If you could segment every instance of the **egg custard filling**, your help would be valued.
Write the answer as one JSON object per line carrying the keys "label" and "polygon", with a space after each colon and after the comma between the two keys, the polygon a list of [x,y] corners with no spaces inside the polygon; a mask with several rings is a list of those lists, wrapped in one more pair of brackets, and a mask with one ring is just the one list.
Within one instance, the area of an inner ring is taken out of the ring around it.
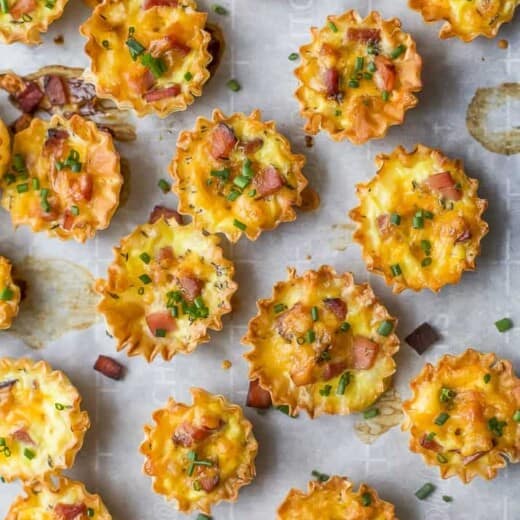
{"label": "egg custard filling", "polygon": [[506,466],[506,459],[514,463],[520,461],[520,380],[514,373],[510,362],[498,358],[492,353],[483,353],[470,349],[458,356],[444,355],[435,366],[428,363],[410,383],[413,395],[403,406],[406,418],[402,428],[411,434],[410,449],[421,455],[427,464],[437,466],[443,479],[456,475],[466,484],[477,475],[485,479],[494,479],[499,469]]}
{"label": "egg custard filling", "polygon": [[394,356],[400,345],[394,330],[397,322],[379,302],[368,284],[355,284],[351,273],[337,274],[330,266],[322,266],[318,271],[309,271],[298,277],[294,269],[289,269],[289,279],[274,286],[272,298],[258,301],[258,314],[251,321],[242,342],[254,346],[245,356],[249,363],[249,378],[271,394],[273,404],[287,406],[292,416],[302,408],[312,417],[322,414],[347,414],[367,409],[385,391],[395,370]]}
{"label": "egg custard filling", "polygon": [[355,10],[350,10],[341,15],[328,17],[326,25],[320,29],[315,27],[311,28],[312,42],[300,48],[301,64],[294,72],[300,83],[295,95],[300,104],[301,115],[306,119],[305,132],[315,134],[322,130],[327,131],[334,140],[339,141],[346,138],[356,144],[362,144],[370,139],[384,137],[390,125],[398,125],[403,122],[405,111],[417,105],[417,99],[413,93],[422,90],[421,78],[422,60],[417,52],[415,43],[410,34],[403,32],[399,19],[383,20],[378,12],[372,12],[363,20]]}
{"label": "egg custard filling", "polygon": [[12,267],[11,263],[7,258],[0,256],[0,329],[7,329],[11,326],[14,319],[18,315],[21,293],[19,286],[13,281],[12,274]]}
{"label": "egg custard filling", "polygon": [[81,396],[62,371],[55,371],[44,361],[35,361],[25,358],[20,359],[0,358],[0,365],[0,453],[0,476],[7,482],[17,479],[24,481],[31,481],[72,466],[76,455],[82,446],[85,433],[90,425],[87,413],[80,410]]}
{"label": "egg custard filling", "polygon": [[477,197],[478,181],[466,176],[461,161],[448,158],[438,151],[419,144],[410,154],[400,146],[389,155],[381,154],[376,157],[377,173],[369,182],[357,184],[357,195],[361,204],[350,212],[350,216],[358,224],[353,238],[360,244],[365,262],[369,270],[383,276],[396,294],[407,288],[417,291],[427,288],[437,291],[446,284],[459,282],[463,271],[475,269],[475,261],[480,251],[480,241],[489,229],[481,217],[487,206],[487,201]]}
{"label": "egg custard filling", "polygon": [[170,398],[165,408],[155,411],[153,415],[154,425],[145,425],[145,439],[140,448],[141,453],[146,457],[144,472],[153,479],[153,488],[155,492],[175,501],[179,510],[183,512],[190,512],[196,510],[209,514],[212,506],[223,500],[233,502],[237,499],[240,487],[250,483],[255,475],[254,461],[259,448],[252,431],[252,425],[244,416],[241,408],[237,405],[231,404],[222,396],[211,394],[199,388],[192,388],[193,405],[179,403]]}
{"label": "egg custard filling", "polygon": [[181,132],[177,144],[177,153],[170,166],[170,172],[175,181],[173,189],[179,198],[179,212],[193,216],[195,224],[212,233],[222,232],[234,243],[243,235],[254,241],[265,230],[273,229],[281,223],[296,220],[295,208],[302,204],[302,192],[308,183],[302,172],[305,160],[303,156],[292,153],[288,140],[277,131],[274,122],[264,122],[258,109],[249,116],[239,112],[228,117],[216,109],[211,120],[198,118],[194,130]]}

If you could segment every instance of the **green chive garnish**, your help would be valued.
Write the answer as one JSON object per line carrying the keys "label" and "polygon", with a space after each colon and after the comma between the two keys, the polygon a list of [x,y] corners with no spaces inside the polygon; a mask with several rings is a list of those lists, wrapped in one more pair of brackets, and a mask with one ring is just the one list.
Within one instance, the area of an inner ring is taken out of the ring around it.
{"label": "green chive garnish", "polygon": [[234,92],[237,92],[241,90],[241,86],[237,80],[235,79],[230,79],[226,84],[229,89]]}
{"label": "green chive garnish", "polygon": [[337,389],[336,390],[336,394],[339,395],[344,395],[346,388],[350,382],[350,376],[351,378],[350,372],[346,372],[341,375],[341,376],[339,380]]}
{"label": "green chive garnish", "polygon": [[250,159],[246,159],[243,164],[242,169],[242,176],[246,177],[250,179],[254,176],[254,171],[252,167],[252,163]]}
{"label": "green chive garnish", "polygon": [[4,13],[8,13],[9,11],[9,7],[7,1],[8,0],[0,0],[0,10]]}
{"label": "green chive garnish", "polygon": [[9,185],[15,182],[16,181],[16,177],[12,174],[8,173],[5,175],[4,176],[5,182]]}
{"label": "green chive garnish", "polygon": [[354,70],[357,72],[359,72],[363,70],[364,66],[364,59],[365,58],[357,56],[356,58]]}
{"label": "green chive garnish", "polygon": [[440,401],[445,403],[449,402],[456,396],[456,392],[454,390],[444,387],[440,391],[439,395],[439,399]]}
{"label": "green chive garnish", "polygon": [[383,101],[387,102],[388,101],[390,97],[390,93],[386,90],[382,92],[381,96],[383,100]]}
{"label": "green chive garnish", "polygon": [[329,21],[327,25],[328,25],[329,29],[330,29],[335,33],[339,32],[338,31],[338,29],[336,25],[331,21]]}
{"label": "green chive garnish", "polygon": [[108,40],[103,40],[102,42],[102,46],[106,49],[108,50],[110,48],[110,44]]}
{"label": "green chive garnish", "polygon": [[380,324],[377,330],[377,333],[382,336],[386,337],[387,336],[392,332],[393,328],[393,324],[390,320],[385,320],[380,323]]}
{"label": "green chive garnish", "polygon": [[516,422],[520,422],[520,410],[518,410],[514,413],[513,417],[513,420]]}
{"label": "green chive garnish", "polygon": [[390,222],[395,225],[400,225],[401,221],[401,217],[400,215],[396,213],[392,213],[390,216]]}
{"label": "green chive garnish", "polygon": [[[319,390],[320,395],[323,396],[329,396],[332,388],[332,386],[327,384]],[[520,419],[519,420],[520,422]]]}
{"label": "green chive garnish", "polygon": [[412,227],[415,229],[420,229],[424,228],[424,218],[421,216],[415,215],[412,220]]}
{"label": "green chive garnish", "polygon": [[78,206],[74,205],[72,207],[71,205],[70,211],[73,216],[78,216],[80,212]]}
{"label": "green chive garnish", "polygon": [[448,462],[448,460],[443,454],[439,453],[436,458],[439,463],[444,464]]}
{"label": "green chive garnish", "polygon": [[211,516],[201,513],[200,512],[196,518],[196,520],[213,520],[213,516],[212,518]]}
{"label": "green chive garnish", "polygon": [[238,176],[233,179],[233,183],[241,189],[242,189],[246,188],[249,184],[250,183],[250,179],[247,177],[242,176]]}
{"label": "green chive garnish", "polygon": [[287,309],[287,307],[285,304],[281,303],[276,303],[273,308],[274,312],[278,314],[279,313]]}
{"label": "green chive garnish", "polygon": [[288,405],[278,405],[280,406],[276,406],[276,409],[281,412],[290,417],[295,418],[295,416],[290,415],[290,410]]}
{"label": "green chive garnish", "polygon": [[166,336],[166,332],[168,332],[164,329],[161,329],[159,328],[155,330],[155,336],[158,337],[164,338]]}
{"label": "green chive garnish", "polygon": [[439,414],[434,421],[435,424],[439,426],[441,426],[445,424],[448,419],[449,419],[450,415],[444,412],[443,412]]}
{"label": "green chive garnish", "polygon": [[94,517],[95,513],[94,509],[90,508],[89,509],[88,507],[87,512],[88,517]]}
{"label": "green chive garnish", "polygon": [[426,267],[432,264],[432,258],[430,257],[426,257],[421,261],[421,265],[422,267]]}
{"label": "green chive garnish", "polygon": [[494,434],[500,438],[503,434],[503,430],[507,424],[508,423],[504,421],[500,421],[495,417],[494,417],[488,420],[488,429]]}
{"label": "green chive garnish", "polygon": [[312,330],[308,330],[305,335],[305,341],[308,343],[313,343],[315,340],[316,339],[316,335],[314,331]]}
{"label": "green chive garnish", "polygon": [[350,324],[348,322],[344,322],[339,326],[340,331],[345,332],[349,330],[350,328]]}
{"label": "green chive garnish", "polygon": [[251,197],[255,197],[257,193],[256,189],[255,189],[248,191],[248,196]]}
{"label": "green chive garnish", "polygon": [[423,500],[433,493],[436,489],[434,485],[430,483],[425,483],[420,489],[415,492],[415,495],[418,499]]}
{"label": "green chive garnish", "polygon": [[513,323],[511,319],[509,318],[503,318],[495,322],[495,325],[497,329],[500,333],[502,333],[512,328],[513,327]]}
{"label": "green chive garnish", "polygon": [[170,312],[172,316],[172,317],[177,318],[179,314],[178,307],[176,306],[172,306],[168,308],[170,308]]}
{"label": "green chive garnish", "polygon": [[371,73],[372,73],[376,72],[377,68],[377,67],[374,62],[370,62],[367,66],[367,70]]}
{"label": "green chive garnish", "polygon": [[34,459],[36,455],[35,452],[28,448],[25,448],[23,452],[24,456],[29,460],[30,460]]}
{"label": "green chive garnish", "polygon": [[62,411],[66,408],[65,407],[63,404],[56,402],[55,405],[56,410],[61,411]]}
{"label": "green chive garnish", "polygon": [[423,239],[422,241],[421,239],[420,245],[421,249],[427,254],[430,252],[431,248],[431,244],[429,240],[427,240]]}
{"label": "green chive garnish", "polygon": [[390,269],[391,269],[392,274],[394,277],[398,276],[402,274],[402,272],[401,268],[399,264],[393,264],[395,265],[391,265]]}
{"label": "green chive garnish", "polygon": [[145,50],[145,47],[138,42],[138,41],[131,37],[126,40],[126,44],[129,50],[132,60],[136,61],[137,57],[142,54]]}
{"label": "green chive garnish", "polygon": [[236,227],[242,231],[245,231],[247,227],[247,225],[236,219],[234,219],[233,224]]}
{"label": "green chive garnish", "polygon": [[239,197],[241,193],[239,191],[233,190],[228,194],[229,195],[225,198],[230,201],[234,201]]}
{"label": "green chive garnish", "polygon": [[0,301],[9,301],[13,298],[14,294],[14,293],[10,288],[6,287],[0,291]]}
{"label": "green chive garnish", "polygon": [[491,379],[491,375],[488,373],[489,374],[485,374],[483,378],[485,384],[488,384],[489,383]]}
{"label": "green chive garnish", "polygon": [[140,254],[139,257],[145,264],[148,264],[151,260],[151,258],[149,254],[145,252],[144,252]]}
{"label": "green chive garnish", "polygon": [[211,176],[217,177],[223,180],[228,180],[230,175],[230,173],[229,169],[225,168],[226,169],[218,170],[212,170],[210,173]]}
{"label": "green chive garnish", "polygon": [[312,319],[314,322],[318,321],[319,317],[319,312],[318,307],[314,306],[311,310],[311,315]]}
{"label": "green chive garnish", "polygon": [[216,14],[223,15],[227,15],[228,13],[227,9],[224,8],[224,7],[217,4],[213,4],[211,7],[211,8]]}
{"label": "green chive garnish", "polygon": [[312,476],[316,478],[319,482],[324,482],[326,481],[331,477],[327,474],[322,473],[317,470],[313,470],[311,473]]}
{"label": "green chive garnish", "polygon": [[171,187],[169,183],[165,180],[164,179],[160,179],[158,182],[158,186],[164,194],[165,193],[169,192]]}
{"label": "green chive garnish", "polygon": [[395,60],[396,59],[400,56],[406,51],[406,46],[403,44],[401,44],[393,50],[390,54],[390,57]]}
{"label": "green chive garnish", "polygon": [[18,193],[22,193],[27,192],[29,188],[27,183],[23,183],[16,186],[17,191]]}
{"label": "green chive garnish", "polygon": [[372,497],[370,493],[366,492],[361,496],[361,502],[364,507],[367,507],[371,505],[372,501]]}
{"label": "green chive garnish", "polygon": [[146,274],[142,274],[144,275],[140,275],[139,278],[144,284],[148,284],[152,282],[151,278]]}
{"label": "green chive garnish", "polygon": [[375,417],[379,415],[379,413],[380,413],[378,408],[373,408],[363,412],[364,419],[370,419]]}
{"label": "green chive garnish", "polygon": [[33,178],[32,181],[32,188],[35,190],[39,190],[40,186],[40,182],[38,178]]}
{"label": "green chive garnish", "polygon": [[190,81],[193,77],[192,73],[188,71],[184,74],[184,77],[185,81]]}
{"label": "green chive garnish", "polygon": [[161,77],[167,70],[167,66],[161,58],[154,58],[151,54],[147,53],[141,55],[140,60],[142,65],[148,68],[156,79]]}
{"label": "green chive garnish", "polygon": [[452,496],[444,495],[442,497],[443,501],[448,503],[453,501],[453,497]]}
{"label": "green chive garnish", "polygon": [[291,53],[288,57],[288,58],[290,61],[294,61],[298,59],[299,58],[299,54],[297,53]]}
{"label": "green chive garnish", "polygon": [[356,79],[350,79],[348,83],[348,86],[351,88],[359,88],[360,85],[358,80]]}

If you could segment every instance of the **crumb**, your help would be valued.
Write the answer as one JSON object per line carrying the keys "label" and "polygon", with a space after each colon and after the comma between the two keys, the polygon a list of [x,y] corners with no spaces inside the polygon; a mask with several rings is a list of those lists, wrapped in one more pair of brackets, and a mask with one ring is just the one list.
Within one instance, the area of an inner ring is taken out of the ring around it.
{"label": "crumb", "polygon": [[57,35],[53,40],[56,45],[62,45],[64,42],[64,36],[62,35]]}
{"label": "crumb", "polygon": [[306,258],[306,259],[310,261],[311,259],[312,261],[312,256],[311,255],[307,255]]}
{"label": "crumb", "polygon": [[305,135],[305,145],[307,148],[311,148],[313,146],[314,142],[313,137],[309,135]]}
{"label": "crumb", "polygon": [[508,40],[502,39],[497,42],[499,48],[504,50],[508,48],[509,47],[509,43]]}
{"label": "crumb", "polygon": [[223,360],[221,364],[221,367],[225,370],[227,370],[231,368],[232,366],[232,362],[228,360]]}

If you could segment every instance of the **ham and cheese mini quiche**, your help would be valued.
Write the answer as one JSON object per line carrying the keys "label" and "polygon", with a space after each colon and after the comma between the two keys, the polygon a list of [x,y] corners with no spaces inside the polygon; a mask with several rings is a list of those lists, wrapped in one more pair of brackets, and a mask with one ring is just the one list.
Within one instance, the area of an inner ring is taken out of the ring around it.
{"label": "ham and cheese mini quiche", "polygon": [[90,70],[86,71],[85,78],[95,85],[99,97],[111,99],[122,108],[133,108],[140,117],[152,112],[163,118],[173,112],[184,110],[194,101],[194,96],[201,96],[203,86],[211,76],[208,67],[213,58],[207,48],[212,37],[205,29],[207,13],[198,12],[195,0],[107,0],[95,8],[90,18],[81,26],[80,32],[89,39],[84,49],[91,60]]}
{"label": "ham and cheese mini quiche", "polygon": [[427,288],[435,292],[445,285],[459,282],[463,271],[475,269],[475,261],[480,251],[480,241],[489,229],[481,217],[487,206],[487,201],[477,197],[478,181],[466,176],[461,161],[449,159],[438,150],[419,145],[409,154],[400,146],[389,155],[381,154],[376,157],[377,173],[369,182],[357,184],[357,194],[361,204],[350,212],[350,216],[358,225],[353,237],[361,246],[365,263],[370,271],[383,275],[387,282],[397,294],[407,288],[417,291]]}
{"label": "ham and cheese mini quiche", "polygon": [[7,483],[18,478],[24,481],[31,481],[72,466],[76,455],[82,446],[85,433],[90,424],[87,412],[80,410],[81,396],[62,371],[55,371],[44,361],[35,361],[25,358],[20,359],[0,358],[0,447],[0,475]]}
{"label": "ham and cheese mini quiche", "polygon": [[141,354],[150,362],[160,353],[165,360],[169,360],[177,353],[190,353],[201,343],[209,341],[208,328],[221,331],[223,315],[231,311],[230,301],[238,285],[233,281],[234,269],[233,263],[223,257],[218,237],[206,234],[192,224],[182,225],[178,214],[162,209],[153,213],[149,223],[139,226],[129,235],[122,239],[119,246],[114,249],[114,260],[108,270],[108,280],[98,279],[94,288],[102,297],[98,305],[98,311],[103,314],[110,334],[117,340],[117,350],[127,348],[128,355],[133,356]]}
{"label": "ham and cheese mini quiche", "polygon": [[40,37],[40,33],[46,32],[50,24],[57,19],[61,17],[68,0],[0,0],[0,42],[7,43],[20,42],[28,44],[38,44],[41,42]]}
{"label": "ham and cheese mini quiche", "polygon": [[458,356],[444,355],[435,366],[426,364],[419,375],[411,381],[412,398],[404,403],[403,408],[406,418],[402,428],[411,432],[410,450],[422,455],[427,464],[439,466],[442,479],[457,475],[465,484],[478,475],[485,479],[493,479],[499,469],[506,466],[506,458],[515,463],[520,461],[520,379],[515,376],[511,362],[499,359],[492,353],[483,353],[470,349]]}
{"label": "ham and cheese mini quiche", "polygon": [[502,24],[511,21],[520,0],[409,0],[410,7],[420,12],[426,22],[433,22],[442,20],[446,21],[440,30],[439,37],[444,39],[456,36],[465,42],[469,42],[481,35],[490,38],[495,37]]}
{"label": "ham and cheese mini quiche", "polygon": [[295,94],[300,104],[301,115],[306,119],[305,132],[315,134],[325,129],[336,142],[348,138],[353,144],[362,144],[370,139],[384,137],[389,126],[402,124],[406,110],[417,105],[417,99],[413,93],[422,90],[421,78],[422,60],[417,52],[415,43],[411,36],[401,30],[401,22],[397,19],[383,20],[377,12],[372,12],[363,20],[356,11],[351,10],[339,16],[329,16],[323,29],[311,28],[312,42],[300,48],[301,64],[294,72],[300,84]]}
{"label": "ham and cheese mini quiche", "polygon": [[9,260],[4,257],[0,256],[0,329],[8,329],[11,325],[13,320],[18,314],[21,295],[20,289],[13,280],[12,275],[12,266]]}
{"label": "ham and cheese mini quiche", "polygon": [[363,520],[396,520],[393,504],[382,500],[374,489],[365,484],[361,484],[358,490],[354,491],[352,483],[346,477],[332,476],[326,482],[313,481],[309,482],[307,493],[297,489],[291,489],[284,501],[279,507],[277,513],[277,520],[336,520],[340,519]]}
{"label": "ham and cheese mini quiche", "polygon": [[111,520],[112,518],[98,494],[90,494],[86,489],[83,483],[75,481],[60,476],[51,480],[50,478],[42,481],[35,481],[24,486],[25,496],[19,496],[10,507],[5,520],[86,520],[91,518],[95,520]]}
{"label": "ham and cheese mini quiche", "polygon": [[233,502],[238,498],[239,489],[252,481],[255,475],[254,461],[258,450],[258,445],[252,431],[252,425],[244,416],[241,408],[237,405],[229,403],[223,396],[211,394],[199,388],[191,388],[193,402],[191,406],[177,402],[170,398],[165,408],[155,411],[153,415],[154,426],[145,425],[145,440],[139,449],[145,456],[144,472],[152,478],[154,491],[169,500],[174,500],[181,512],[190,512],[196,510],[209,514],[212,506],[223,500]]}
{"label": "ham and cheese mini quiche", "polygon": [[351,273],[337,274],[330,266],[322,266],[318,271],[311,270],[298,277],[294,269],[289,269],[289,279],[274,286],[272,298],[258,301],[259,313],[249,323],[248,332],[241,342],[254,346],[245,356],[249,363],[249,379],[270,393],[273,404],[287,406],[292,416],[302,408],[312,417],[322,414],[348,414],[366,409],[385,391],[395,370],[394,355],[399,347],[399,341],[394,332],[396,321],[378,301],[368,284],[355,284]]}
{"label": "ham and cheese mini quiche", "polygon": [[170,172],[175,181],[173,189],[179,198],[179,212],[193,216],[194,223],[211,233],[222,232],[234,243],[244,234],[251,240],[255,240],[263,230],[273,229],[281,223],[296,220],[294,208],[302,204],[302,192],[308,182],[301,172],[305,161],[304,156],[293,154],[287,139],[276,131],[274,121],[262,122],[260,110],[254,110],[249,117],[242,113],[236,113],[228,117],[218,110],[214,110],[212,120],[198,117],[194,131],[181,132],[177,144],[177,153],[170,166]]}
{"label": "ham and cheese mini quiche", "polygon": [[98,129],[95,124],[75,114],[69,119],[56,115],[50,121],[34,118],[28,128],[15,134],[10,169],[1,179],[2,195],[1,205],[10,212],[14,227],[27,224],[34,232],[45,231],[51,236],[66,240],[72,239],[81,242],[93,237],[98,230],[107,228],[118,205],[123,178],[120,172],[120,160],[109,133]]}

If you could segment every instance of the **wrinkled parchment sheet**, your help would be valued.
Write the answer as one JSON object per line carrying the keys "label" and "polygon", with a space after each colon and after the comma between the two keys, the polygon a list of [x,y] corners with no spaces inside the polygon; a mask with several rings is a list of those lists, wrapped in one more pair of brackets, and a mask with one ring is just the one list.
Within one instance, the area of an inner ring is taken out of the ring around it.
{"label": "wrinkled parchment sheet", "polygon": [[[369,280],[380,298],[399,319],[398,333],[402,339],[424,320],[438,328],[444,338],[421,357],[403,342],[398,358],[397,389],[403,399],[409,396],[407,382],[426,363],[448,352],[459,353],[469,346],[492,351],[511,359],[520,372],[520,299],[516,290],[520,285],[520,156],[493,154],[471,137],[466,127],[466,110],[477,89],[520,80],[520,16],[502,29],[497,40],[479,39],[470,44],[437,39],[438,25],[425,25],[418,14],[408,9],[405,0],[219,0],[231,13],[226,17],[210,13],[210,19],[224,26],[228,47],[219,71],[190,109],[161,121],[152,115],[138,122],[138,141],[118,146],[131,165],[129,200],[115,215],[110,228],[85,245],[59,242],[21,228],[12,232],[8,213],[0,211],[1,251],[16,263],[25,257],[65,259],[87,268],[95,277],[103,276],[112,257],[111,246],[145,219],[155,203],[177,204],[173,195],[163,195],[157,187],[174,152],[178,131],[192,128],[197,115],[209,116],[215,106],[227,112],[262,109],[265,118],[278,120],[279,129],[292,139],[295,150],[307,156],[306,175],[321,194],[322,205],[317,212],[301,213],[297,221],[262,235],[255,244],[243,239],[234,247],[222,240],[226,251],[236,263],[239,289],[233,314],[224,320],[224,329],[190,356],[178,356],[168,363],[157,360],[149,365],[141,358],[127,358],[125,353],[116,353],[101,320],[87,330],[71,331],[35,351],[13,334],[1,333],[0,355],[40,357],[66,372],[82,394],[93,424],[70,475],[83,480],[91,491],[100,493],[116,520],[169,520],[187,518],[152,492],[150,479],[141,473],[143,459],[138,452],[143,426],[170,395],[181,401],[189,399],[189,386],[201,386],[243,405],[247,389],[247,369],[240,340],[249,319],[255,312],[255,298],[269,296],[273,283],[285,277],[287,264],[301,271],[327,263],[339,270],[351,270],[359,281]],[[369,445],[360,441],[353,428],[363,417],[290,418],[275,410],[263,415],[246,408],[260,444],[255,481],[241,491],[238,504],[221,504],[213,510],[215,520],[274,520],[276,508],[291,487],[305,488],[313,469],[332,474],[347,475],[356,482],[365,481],[376,488],[383,498],[395,503],[400,520],[520,520],[518,489],[520,464],[504,471],[491,483],[478,479],[466,487],[456,480],[441,481],[435,468],[426,467],[419,456],[408,452],[408,436],[396,426]],[[481,180],[481,196],[489,199],[490,208],[485,216],[491,225],[476,272],[466,274],[458,286],[445,288],[438,296],[429,293],[392,295],[380,278],[366,274],[358,246],[352,243],[347,211],[356,205],[354,184],[373,176],[375,154],[390,151],[399,144],[411,149],[418,141],[464,159],[468,174]],[[288,55],[309,40],[309,26],[323,25],[326,15],[350,8],[358,8],[362,14],[377,8],[385,17],[400,16],[406,30],[413,32],[424,60],[424,87],[418,107],[408,113],[404,126],[392,129],[386,138],[357,148],[348,142],[334,143],[325,134],[317,137],[313,148],[306,148],[297,103],[292,95],[296,85]],[[82,50],[84,42],[77,29],[90,13],[80,0],[71,0],[62,19],[53,24],[41,47],[0,46],[0,69],[11,68],[22,75],[52,63],[74,66],[88,65]],[[126,378],[119,382],[104,378],[90,368],[99,353],[112,355],[128,367]],[[520,104],[512,99],[500,113],[488,117],[492,132],[506,132],[520,125]],[[0,518],[5,514],[20,485],[0,483]],[[426,482],[436,483],[438,490],[427,501],[418,501],[412,493]],[[519,327],[499,335],[492,322],[510,315]],[[0,95],[0,117],[9,122],[15,114],[4,95]],[[227,90],[225,82],[235,76],[244,87],[237,94]],[[510,42],[507,51],[497,48],[500,37]],[[226,371],[220,367],[223,359],[232,360],[232,368]],[[66,43],[57,46],[52,39],[63,34]],[[442,502],[442,495],[453,495],[453,503]],[[201,0],[200,8],[210,9],[210,0]]]}

